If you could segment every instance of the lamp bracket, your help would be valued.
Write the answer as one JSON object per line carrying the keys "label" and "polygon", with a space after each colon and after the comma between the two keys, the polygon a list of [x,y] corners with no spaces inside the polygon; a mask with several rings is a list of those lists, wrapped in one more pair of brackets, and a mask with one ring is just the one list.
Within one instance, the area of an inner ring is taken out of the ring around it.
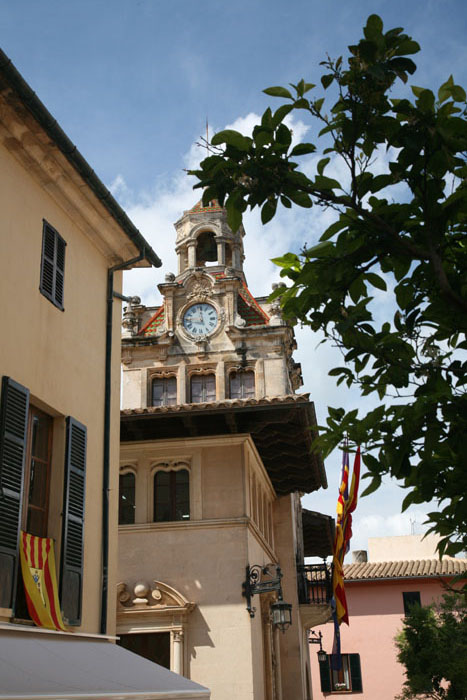
{"label": "lamp bracket", "polygon": [[282,594],[281,579],[283,575],[280,566],[277,564],[270,563],[265,565],[246,565],[246,578],[242,586],[242,595],[246,598],[247,606],[247,611],[252,619],[255,615],[256,610],[251,604],[252,595],[274,592],[272,591],[278,591],[278,599],[282,600]]}

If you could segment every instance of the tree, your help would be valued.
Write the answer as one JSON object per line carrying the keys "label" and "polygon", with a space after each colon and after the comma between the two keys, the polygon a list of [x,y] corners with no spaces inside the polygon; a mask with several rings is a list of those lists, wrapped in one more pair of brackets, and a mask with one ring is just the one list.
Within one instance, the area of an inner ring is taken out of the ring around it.
{"label": "tree", "polygon": [[436,700],[467,700],[467,665],[464,661],[467,657],[467,602],[465,589],[463,593],[450,593],[445,595],[439,606],[413,606],[404,620],[403,629],[396,639],[399,662],[405,666],[406,678],[400,700],[410,700],[414,698],[432,698]]}
{"label": "tree", "polygon": [[[357,410],[330,409],[317,446],[326,456],[347,434],[352,444],[365,444],[363,459],[371,481],[365,493],[376,490],[387,473],[409,490],[402,506],[436,500],[440,507],[429,515],[430,528],[441,535],[440,551],[453,554],[467,547],[467,473],[464,447],[467,425],[466,366],[467,294],[467,218],[466,155],[467,151],[466,92],[450,77],[434,95],[431,90],[405,85],[417,68],[410,56],[421,47],[399,28],[384,32],[381,18],[370,15],[359,43],[350,47],[346,66],[342,58],[325,60],[321,84],[334,103],[327,112],[323,96],[309,98],[316,86],[301,79],[296,85],[264,89],[265,94],[285,100],[274,112],[268,107],[250,138],[230,129],[219,132],[211,139],[211,153],[192,174],[197,175],[205,203],[216,197],[226,208],[230,226],[236,231],[247,208],[260,207],[264,225],[275,216],[277,205],[333,209],[336,218],[313,247],[275,259],[288,286],[279,287],[271,297],[280,297],[284,315],[325,334],[323,339],[340,347],[345,365],[330,370],[340,383],[359,387],[362,396],[376,394],[381,405],[361,416]],[[299,157],[318,152],[313,142],[292,146],[292,132],[283,119],[296,110],[307,116],[318,133],[322,158],[316,157],[315,173],[308,177],[299,166]],[[394,318],[380,321],[374,295],[384,293],[394,300]],[[346,167],[347,176],[338,180],[328,174],[338,161]],[[397,86],[402,92],[398,99],[392,94]]]}

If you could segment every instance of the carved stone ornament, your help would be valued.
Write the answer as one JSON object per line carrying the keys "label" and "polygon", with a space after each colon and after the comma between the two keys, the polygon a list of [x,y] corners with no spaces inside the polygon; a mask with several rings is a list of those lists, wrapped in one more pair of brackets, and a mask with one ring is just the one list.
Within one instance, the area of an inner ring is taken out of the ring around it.
{"label": "carved stone ornament", "polygon": [[122,364],[126,365],[130,365],[132,362],[132,353],[130,349],[123,349],[122,351],[121,360]]}
{"label": "carved stone ornament", "polygon": [[179,608],[181,613],[183,611],[189,612],[194,608],[195,604],[188,601],[181,593],[164,583],[153,579],[151,586],[142,580],[134,584],[132,592],[126,583],[121,582],[117,586],[117,606],[120,611],[157,610]]}
{"label": "carved stone ornament", "polygon": [[186,297],[188,301],[205,301],[209,299],[211,294],[211,287],[209,283],[197,282],[192,286],[191,291],[187,293]]}

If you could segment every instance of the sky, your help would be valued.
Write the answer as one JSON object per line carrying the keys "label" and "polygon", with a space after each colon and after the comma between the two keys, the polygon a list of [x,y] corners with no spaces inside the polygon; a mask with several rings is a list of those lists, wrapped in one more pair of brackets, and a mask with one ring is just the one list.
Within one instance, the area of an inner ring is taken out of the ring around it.
{"label": "sky", "polygon": [[[161,257],[164,265],[160,270],[133,271],[125,275],[125,293],[139,295],[147,306],[159,303],[157,286],[168,272],[176,271],[174,222],[200,198],[185,170],[196,166],[206,153],[197,145],[209,122],[209,134],[229,126],[247,134],[268,105],[280,106],[261,92],[264,88],[301,80],[317,83],[322,72],[319,61],[346,54],[346,47],[360,39],[367,16],[377,12],[387,29],[399,26],[421,44],[421,52],[414,57],[418,69],[409,84],[437,89],[452,73],[458,84],[467,85],[467,0],[327,0],[235,0],[66,0],[4,0],[0,2],[0,46]],[[327,212],[291,209],[283,211],[264,228],[256,212],[245,215],[245,270],[250,289],[254,295],[267,295],[279,272],[269,259],[313,243],[332,220]],[[399,513],[405,492],[394,482],[387,481],[376,493],[360,500],[355,516],[351,549],[366,549],[368,537],[422,533],[425,513],[435,508],[427,504]],[[368,398],[363,402],[356,392],[337,387],[328,370],[341,363],[337,350],[319,344],[321,338],[307,329],[298,329],[295,359],[303,364],[304,388],[315,404],[319,424],[325,421],[327,406],[366,409],[373,405]],[[340,455],[335,452],[326,462],[329,488],[304,497],[304,507],[334,515],[340,474]],[[313,125],[296,117],[290,123],[296,140],[315,140]],[[392,312],[383,292],[378,300],[380,319]],[[314,156],[309,156],[303,168],[312,167]]]}

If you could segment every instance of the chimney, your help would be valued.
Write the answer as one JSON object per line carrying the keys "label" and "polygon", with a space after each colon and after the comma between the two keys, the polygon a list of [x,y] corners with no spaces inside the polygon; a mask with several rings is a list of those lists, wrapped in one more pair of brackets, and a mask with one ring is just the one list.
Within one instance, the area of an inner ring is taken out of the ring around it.
{"label": "chimney", "polygon": [[352,562],[355,563],[364,563],[368,561],[368,555],[366,550],[356,550],[352,552]]}

